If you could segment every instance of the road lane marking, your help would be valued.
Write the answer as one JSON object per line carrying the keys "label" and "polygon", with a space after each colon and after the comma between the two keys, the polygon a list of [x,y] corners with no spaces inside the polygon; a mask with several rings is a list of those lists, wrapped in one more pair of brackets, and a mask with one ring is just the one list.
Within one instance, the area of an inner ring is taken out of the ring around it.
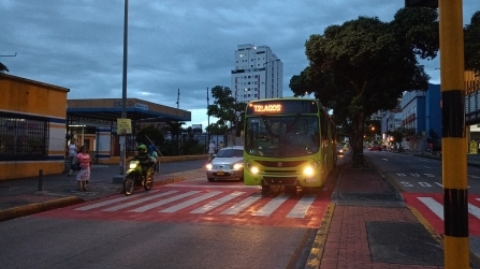
{"label": "road lane marking", "polygon": [[238,213],[248,207],[252,204],[256,202],[258,200],[262,198],[260,194],[256,194],[251,196],[250,196],[243,200],[237,204],[222,212],[221,214],[224,215],[234,215]]}
{"label": "road lane marking", "polygon": [[191,199],[179,204],[165,209],[158,212],[165,213],[172,213],[180,210],[187,207],[195,204],[199,202],[210,198],[221,193],[223,193],[219,191],[212,191],[214,192],[210,192],[198,197]]}
{"label": "road lane marking", "polygon": [[151,209],[167,204],[174,201],[182,199],[186,197],[200,193],[200,191],[192,191],[185,193],[168,198],[155,203],[149,204],[129,211],[136,212],[144,212]]}
{"label": "road lane marking", "polygon": [[443,221],[444,219],[443,210],[443,206],[432,198],[430,197],[418,197],[419,200],[423,203],[435,214]]}
{"label": "road lane marking", "polygon": [[236,189],[240,188],[245,189],[243,188],[252,189],[261,189],[261,186],[255,186],[257,185],[252,186],[246,185],[223,185],[225,186],[219,185],[215,185],[214,183],[210,185],[202,185],[190,184],[183,182],[181,183],[183,184],[167,184],[163,187],[183,188],[192,188],[193,185],[196,188],[206,188],[210,189],[213,188]]}
{"label": "road lane marking", "polygon": [[124,196],[110,200],[105,201],[82,207],[74,209],[77,210],[79,210],[84,211],[112,204],[126,200],[129,200],[134,199],[139,196],[144,196],[150,194],[148,193],[143,193],[133,196]]}
{"label": "road lane marking", "polygon": [[101,210],[104,211],[110,212],[114,211],[135,205],[137,205],[147,201],[155,199],[172,194],[177,192],[179,191],[169,191],[167,192],[162,193],[154,195],[153,195],[140,199],[135,200],[130,202],[118,205],[113,207],[108,208]]}
{"label": "road lane marking", "polygon": [[190,212],[191,213],[198,214],[202,214],[207,212],[231,200],[241,195],[245,194],[245,192],[236,192],[238,191],[231,193],[221,198],[211,202],[205,205]]}
{"label": "road lane marking", "polygon": [[305,218],[306,213],[311,205],[314,201],[316,199],[316,195],[306,195],[301,198],[297,203],[293,209],[287,214],[287,218]]}
{"label": "road lane marking", "polygon": [[282,194],[274,198],[258,211],[252,214],[254,216],[269,216],[279,207],[289,198],[289,195]]}
{"label": "road lane marking", "polygon": [[[480,208],[477,207],[468,203],[468,209],[469,213],[470,213],[479,219],[480,219]],[[478,198],[477,200],[479,200]]]}

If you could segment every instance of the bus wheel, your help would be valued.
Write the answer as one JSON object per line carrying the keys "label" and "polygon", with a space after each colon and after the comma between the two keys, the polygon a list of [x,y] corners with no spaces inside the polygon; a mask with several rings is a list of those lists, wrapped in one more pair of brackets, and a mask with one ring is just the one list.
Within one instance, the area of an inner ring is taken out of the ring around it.
{"label": "bus wheel", "polygon": [[262,185],[262,190],[261,192],[262,196],[267,195],[269,193],[270,187],[271,186],[266,185]]}

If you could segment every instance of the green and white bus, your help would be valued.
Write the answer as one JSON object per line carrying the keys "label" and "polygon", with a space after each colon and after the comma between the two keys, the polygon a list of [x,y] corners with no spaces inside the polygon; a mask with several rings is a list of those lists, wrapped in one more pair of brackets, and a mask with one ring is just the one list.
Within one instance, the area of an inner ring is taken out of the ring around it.
{"label": "green and white bus", "polygon": [[262,194],[267,194],[271,186],[284,186],[287,192],[296,191],[298,186],[304,189],[319,189],[326,180],[329,173],[335,166],[337,158],[335,136],[335,126],[327,112],[316,99],[290,98],[275,98],[255,100],[248,103],[245,115],[244,136],[244,181],[246,185],[262,185]]}

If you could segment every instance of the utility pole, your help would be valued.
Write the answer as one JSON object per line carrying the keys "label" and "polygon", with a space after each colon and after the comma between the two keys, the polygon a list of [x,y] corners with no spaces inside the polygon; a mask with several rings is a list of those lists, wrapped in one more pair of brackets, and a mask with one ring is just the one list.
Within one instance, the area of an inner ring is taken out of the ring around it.
{"label": "utility pole", "polygon": [[[128,49],[128,0],[125,0],[124,5],[125,3],[124,10],[124,33],[123,56],[123,61],[122,84],[122,108],[121,119],[127,119],[126,103],[127,95],[127,71]],[[122,134],[121,139],[121,150],[122,148],[121,155],[121,175],[125,174],[126,150],[126,134]],[[118,131],[118,125],[117,127],[117,133]]]}
{"label": "utility pole", "polygon": [[460,268],[465,269],[469,268],[469,239],[468,216],[468,195],[467,190],[468,186],[467,169],[467,146],[465,120],[464,59],[463,12],[463,0],[405,0],[405,7],[418,6],[435,8],[439,6],[440,53],[440,64],[442,103],[442,167],[444,198],[444,264],[446,269]]}
{"label": "utility pole", "polygon": [[179,109],[180,97],[180,89],[178,89],[177,94],[177,100],[176,105],[177,103],[177,109]]}
{"label": "utility pole", "polygon": [[[210,117],[208,113],[209,103],[209,90],[208,86],[206,91],[207,97],[207,112],[208,116],[207,127],[209,127],[210,123]],[[208,129],[207,131],[207,135],[206,148],[208,148],[208,144],[210,143],[210,135]]]}

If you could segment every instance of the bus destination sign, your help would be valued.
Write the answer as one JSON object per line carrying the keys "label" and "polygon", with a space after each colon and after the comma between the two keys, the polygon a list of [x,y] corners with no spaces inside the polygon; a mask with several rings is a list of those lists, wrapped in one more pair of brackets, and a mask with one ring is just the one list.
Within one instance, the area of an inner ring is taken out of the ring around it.
{"label": "bus destination sign", "polygon": [[250,106],[253,106],[253,111],[257,113],[265,112],[266,113],[276,113],[281,112],[282,108],[282,105],[280,104],[253,104]]}
{"label": "bus destination sign", "polygon": [[316,102],[309,100],[281,100],[279,101],[251,102],[247,107],[247,115],[275,114],[287,114],[310,113],[318,113],[318,107]]}

